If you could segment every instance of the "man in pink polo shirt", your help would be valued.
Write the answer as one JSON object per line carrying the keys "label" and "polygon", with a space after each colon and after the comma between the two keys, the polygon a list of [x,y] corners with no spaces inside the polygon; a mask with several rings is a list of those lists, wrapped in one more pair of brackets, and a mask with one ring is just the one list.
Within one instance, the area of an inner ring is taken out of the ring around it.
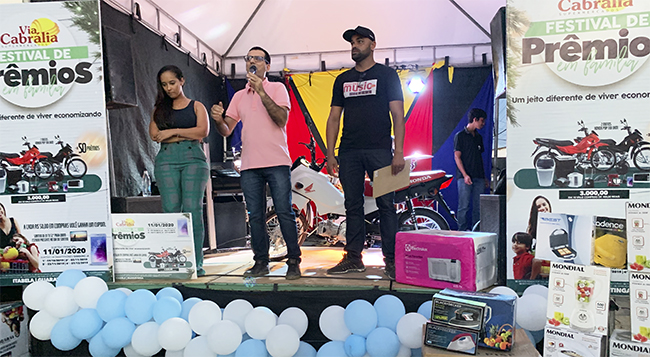
{"label": "man in pink polo shirt", "polygon": [[286,125],[290,108],[290,100],[285,86],[281,83],[267,81],[266,73],[270,68],[270,54],[261,47],[252,47],[245,58],[248,82],[245,88],[235,93],[226,112],[221,102],[211,108],[211,115],[220,134],[227,137],[231,134],[238,121],[242,120],[242,147],[241,184],[249,213],[249,220],[251,231],[251,241],[255,262],[254,266],[245,272],[244,276],[257,277],[269,274],[269,239],[266,229],[266,206],[265,187],[268,182],[282,233],[287,246],[288,254],[286,279],[298,279],[301,275],[299,266],[301,252],[298,243],[297,229],[292,204],[290,172],[291,161],[287,144]]}

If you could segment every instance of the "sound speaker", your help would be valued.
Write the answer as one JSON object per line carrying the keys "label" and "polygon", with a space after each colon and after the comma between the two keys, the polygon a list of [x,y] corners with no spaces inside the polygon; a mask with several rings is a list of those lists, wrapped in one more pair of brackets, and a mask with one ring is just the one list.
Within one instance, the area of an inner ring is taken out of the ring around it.
{"label": "sound speaker", "polygon": [[214,198],[214,207],[216,226],[216,231],[217,249],[239,247],[245,247],[247,238],[246,208],[241,196],[218,196]]}
{"label": "sound speaker", "polygon": [[132,197],[111,197],[111,209],[112,213],[163,213],[161,200],[161,196],[150,196],[148,197],[138,196]]}
{"label": "sound speaker", "polygon": [[104,62],[104,74],[107,109],[114,109],[137,106],[137,96],[133,63],[131,37],[111,28],[103,26]]}
{"label": "sound speaker", "polygon": [[506,236],[506,195],[489,195],[485,194],[480,196],[480,231],[483,232],[497,233],[497,280],[496,285],[506,285],[506,258],[507,252],[506,250],[508,246]]}

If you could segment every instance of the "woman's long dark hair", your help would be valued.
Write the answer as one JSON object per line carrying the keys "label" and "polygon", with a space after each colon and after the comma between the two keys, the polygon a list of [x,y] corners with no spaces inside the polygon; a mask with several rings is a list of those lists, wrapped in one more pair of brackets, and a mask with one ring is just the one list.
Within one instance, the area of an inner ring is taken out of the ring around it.
{"label": "woman's long dark hair", "polygon": [[173,73],[178,80],[184,79],[181,69],[173,65],[166,65],[159,70],[156,78],[158,91],[155,104],[155,108],[153,116],[156,124],[159,130],[168,129],[171,123],[171,118],[173,111],[173,99],[168,96],[162,86],[160,78],[162,74],[168,71]]}
{"label": "woman's long dark hair", "polygon": [[536,238],[537,226],[538,210],[536,202],[540,198],[545,200],[548,204],[549,208],[549,212],[551,212],[551,206],[550,202],[545,196],[539,195],[533,199],[530,212],[528,225],[527,232],[529,234],[534,238]]}

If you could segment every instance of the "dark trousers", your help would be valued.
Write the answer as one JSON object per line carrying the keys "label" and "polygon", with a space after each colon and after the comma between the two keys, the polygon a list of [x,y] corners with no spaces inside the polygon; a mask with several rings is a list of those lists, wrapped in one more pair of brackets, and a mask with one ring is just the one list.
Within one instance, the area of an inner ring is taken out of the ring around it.
{"label": "dark trousers", "polygon": [[[345,250],[350,258],[360,259],[365,240],[364,187],[366,172],[372,180],[375,170],[390,165],[392,161],[392,152],[388,149],[355,149],[339,153],[339,177],[344,191],[347,225]],[[389,193],[376,199],[380,215],[380,229],[382,241],[382,253],[387,260],[394,261],[395,251],[395,237],[397,230],[397,216],[394,204],[394,193]]]}

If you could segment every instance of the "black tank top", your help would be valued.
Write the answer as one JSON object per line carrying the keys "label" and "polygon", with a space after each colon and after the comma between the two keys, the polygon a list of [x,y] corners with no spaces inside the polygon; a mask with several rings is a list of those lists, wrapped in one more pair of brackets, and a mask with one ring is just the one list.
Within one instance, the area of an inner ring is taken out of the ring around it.
{"label": "black tank top", "polygon": [[180,109],[174,109],[172,114],[170,126],[169,128],[191,128],[196,127],[197,123],[197,118],[194,109],[194,100],[191,100],[189,104],[186,108]]}

